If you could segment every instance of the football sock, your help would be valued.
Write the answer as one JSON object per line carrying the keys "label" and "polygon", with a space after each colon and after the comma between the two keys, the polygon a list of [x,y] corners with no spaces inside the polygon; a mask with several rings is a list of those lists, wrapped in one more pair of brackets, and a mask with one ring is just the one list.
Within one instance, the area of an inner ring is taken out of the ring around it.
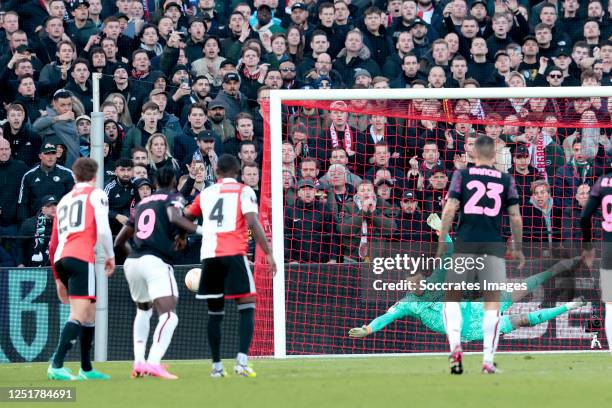
{"label": "football sock", "polygon": [[171,341],[175,329],[178,323],[178,316],[173,312],[168,312],[160,316],[154,335],[152,344],[148,358],[148,363],[153,364],[159,364],[167,349]]}
{"label": "football sock", "polygon": [[79,321],[75,320],[69,320],[65,325],[60,336],[60,339],[52,363],[54,368],[62,368],[67,353],[72,347],[75,342],[81,331],[81,325]]}
{"label": "football sock", "polygon": [[610,350],[612,353],[612,303],[607,302],[605,305],[605,314],[606,312],[605,321],[605,331],[608,344]]}
{"label": "football sock", "polygon": [[446,302],[444,305],[444,324],[450,347],[451,353],[456,347],[461,345],[461,338],[462,316],[459,302]]}
{"label": "football sock", "polygon": [[527,315],[530,326],[534,326],[552,319],[563,313],[567,312],[568,310],[566,305],[562,305],[557,307],[543,309],[528,313]]}
{"label": "football sock", "polygon": [[221,334],[221,323],[223,319],[224,312],[209,312],[208,328],[207,332],[209,345],[211,350],[212,358],[213,363],[217,363],[221,361],[220,356]]}
{"label": "football sock", "polygon": [[527,284],[527,289],[529,293],[531,293],[539,286],[541,285],[546,281],[553,277],[552,273],[548,271],[544,271],[544,272],[539,273],[529,277],[529,278],[525,279],[525,283]]}
{"label": "football sock", "polygon": [[80,342],[81,348],[81,368],[85,371],[92,371],[91,356],[90,355],[95,333],[95,323],[91,322],[81,324]]}
{"label": "football sock", "polygon": [[251,343],[254,331],[254,327],[255,303],[247,303],[243,304],[239,304],[237,308],[239,312],[239,353],[243,354],[248,355],[249,348]]}
{"label": "football sock", "polygon": [[137,309],[136,315],[134,320],[133,333],[134,361],[137,362],[145,362],[145,351],[150,329],[150,319],[152,315],[152,309],[146,310]]}
{"label": "football sock", "polygon": [[485,310],[483,322],[483,362],[491,364],[493,361],[494,354],[496,350],[499,337],[499,322],[500,316],[498,310]]}

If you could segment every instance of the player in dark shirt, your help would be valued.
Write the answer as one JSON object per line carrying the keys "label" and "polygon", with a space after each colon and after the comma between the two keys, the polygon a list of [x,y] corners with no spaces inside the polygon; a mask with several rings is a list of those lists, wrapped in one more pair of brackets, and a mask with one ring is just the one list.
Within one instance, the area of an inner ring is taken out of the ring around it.
{"label": "player in dark shirt", "polygon": [[[601,205],[602,219],[601,226],[602,230],[603,244],[601,251],[600,282],[602,299],[605,303],[605,329],[607,338],[612,340],[612,171],[601,177],[594,185],[592,189],[588,200],[583,209],[581,217],[581,222],[583,241],[583,258],[588,266],[591,267],[594,259],[595,251],[591,244],[592,238],[592,216]],[[612,341],[608,340],[609,346],[612,352]]]}
{"label": "player in dark shirt", "polygon": [[437,258],[446,252],[446,244],[443,238],[448,234],[457,211],[461,209],[455,242],[455,253],[453,257],[454,270],[448,272],[447,277],[448,288],[444,312],[444,320],[451,350],[450,362],[451,374],[459,374],[463,373],[461,340],[462,314],[460,304],[464,284],[469,283],[478,276],[485,301],[485,314],[482,327],[484,355],[482,372],[489,374],[497,372],[493,359],[499,335],[499,309],[500,291],[483,286],[490,283],[505,284],[506,272],[504,256],[505,248],[502,232],[502,218],[504,210],[508,211],[512,232],[514,245],[513,252],[514,258],[519,260],[519,268],[525,264],[521,246],[522,238],[522,221],[519,205],[519,199],[513,178],[506,173],[502,173],[493,166],[496,157],[494,140],[482,134],[475,142],[475,166],[455,171],[443,211]]}
{"label": "player in dark shirt", "polygon": [[[129,285],[132,298],[137,307],[133,333],[135,359],[132,374],[133,378],[148,375],[169,379],[177,379],[175,375],[169,373],[160,362],[169,345],[178,322],[175,312],[178,290],[172,267],[173,254],[184,247],[184,241],[178,233],[182,230],[191,233],[197,232],[201,234],[201,228],[181,215],[185,200],[176,192],[176,177],[171,167],[162,167],[157,174],[158,191],[142,200],[135,209],[134,216],[121,230],[115,241],[115,247],[123,247],[130,237],[134,236],[134,249],[124,264],[124,272]],[[153,303],[158,314],[159,319],[147,361],[145,361],[145,350],[149,332]]]}

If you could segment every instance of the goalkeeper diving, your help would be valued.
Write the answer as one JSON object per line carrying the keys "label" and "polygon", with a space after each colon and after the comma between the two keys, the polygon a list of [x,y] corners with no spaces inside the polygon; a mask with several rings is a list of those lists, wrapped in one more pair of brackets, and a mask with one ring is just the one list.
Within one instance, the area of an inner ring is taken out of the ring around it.
{"label": "goalkeeper diving", "polygon": [[[364,326],[350,329],[348,335],[353,338],[362,338],[381,330],[394,321],[408,317],[412,317],[417,319],[432,331],[445,334],[443,310],[444,291],[430,291],[418,289],[408,293],[391,307],[383,314]],[[502,315],[500,319],[500,333],[507,334],[521,327],[534,326],[553,319],[562,314],[581,307],[587,303],[579,299],[560,306],[542,309],[527,313],[511,314]],[[559,261],[546,270],[524,280],[528,289],[510,293],[504,291],[501,298],[500,312],[505,313],[513,303],[520,300],[532,292],[539,286],[549,279],[560,274],[577,268],[581,262],[580,257]],[[484,301],[472,301],[460,303],[463,319],[461,337],[462,341],[472,341],[483,340],[482,323],[484,316]],[[427,279],[428,283],[444,282],[446,272],[444,268],[438,268]],[[426,220],[432,229],[439,230],[440,220],[437,214],[433,214]],[[447,235],[444,240],[448,243],[448,250],[444,257],[451,257],[453,250],[452,239]],[[409,279],[417,282],[425,278],[419,273]]]}

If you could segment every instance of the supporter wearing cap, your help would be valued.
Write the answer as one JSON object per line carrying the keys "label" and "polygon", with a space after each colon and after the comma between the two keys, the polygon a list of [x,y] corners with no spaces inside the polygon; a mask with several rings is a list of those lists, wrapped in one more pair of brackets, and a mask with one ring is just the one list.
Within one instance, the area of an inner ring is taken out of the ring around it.
{"label": "supporter wearing cap", "polygon": [[182,133],[182,127],[178,118],[173,114],[168,112],[168,94],[165,90],[161,89],[154,89],[150,92],[148,101],[153,102],[159,106],[162,116],[159,121],[162,128],[166,128],[171,130],[175,133],[178,134]]}
{"label": "supporter wearing cap", "polygon": [[185,32],[185,26],[187,22],[183,17],[183,6],[181,0],[165,0],[163,10],[163,15],[171,19],[173,23],[175,28],[182,32]]}
{"label": "supporter wearing cap", "polygon": [[372,55],[368,48],[363,45],[363,34],[357,30],[352,30],[346,35],[346,39],[344,42],[345,48],[342,49],[332,67],[344,78],[346,78],[346,86],[351,88],[354,82],[355,69],[361,68],[369,72],[371,76],[376,76],[381,75],[381,70],[377,63],[371,59]]}
{"label": "supporter wearing cap", "polygon": [[510,58],[507,53],[503,50],[497,52],[494,59],[494,63],[495,71],[491,73],[487,80],[484,84],[485,87],[503,87],[507,86],[507,77],[511,71],[510,62]]}
{"label": "supporter wearing cap", "polygon": [[90,38],[97,35],[100,30],[89,18],[89,10],[90,4],[88,0],[74,0],[70,9],[70,13],[73,18],[74,19],[66,24],[66,33],[77,46],[80,51],[88,44]]}
{"label": "supporter wearing cap", "polygon": [[424,241],[431,241],[433,238],[433,234],[426,223],[426,217],[419,207],[419,202],[414,190],[404,190],[399,201],[400,211],[396,220],[398,227],[397,231],[403,240],[410,240],[419,242]]}
{"label": "supporter wearing cap", "polygon": [[35,215],[41,209],[43,196],[51,195],[58,197],[62,197],[70,191],[74,185],[74,180],[72,172],[67,168],[57,164],[57,149],[55,144],[48,142],[44,142],[41,146],[39,157],[40,163],[25,174],[22,180],[18,201],[18,219],[24,220]]}
{"label": "supporter wearing cap", "polygon": [[215,150],[218,140],[212,132],[208,130],[203,130],[198,134],[197,141],[197,148],[192,157],[192,161],[202,162],[204,165],[204,181],[207,182],[212,183],[216,182],[215,170],[218,157]]}
{"label": "supporter wearing cap", "polygon": [[335,230],[334,218],[326,205],[319,200],[316,196],[322,197],[321,193],[317,191],[314,182],[309,179],[302,179],[297,184],[297,199],[293,205],[287,205],[285,209],[285,225],[290,234],[286,251],[289,262],[295,263],[302,262],[314,262],[319,263],[336,262],[338,248]]}
{"label": "supporter wearing cap", "polygon": [[204,20],[201,16],[192,16],[188,18],[187,31],[189,35],[185,43],[184,51],[188,61],[193,62],[203,57],[204,55],[203,49],[204,43],[204,39],[207,34],[207,26]]}
{"label": "supporter wearing cap", "polygon": [[56,213],[57,205],[59,201],[57,195],[45,195],[41,200],[41,206],[36,214],[24,221],[18,233],[19,236],[28,238],[21,238],[18,240],[17,257],[16,262],[19,267],[37,267],[49,265],[49,257],[48,250],[53,223]]}
{"label": "supporter wearing cap", "polygon": [[429,52],[431,44],[429,34],[430,27],[422,18],[416,17],[411,21],[410,26],[410,33],[411,33],[414,45],[414,49],[412,51],[417,57],[419,60]]}
{"label": "supporter wearing cap", "polygon": [[531,154],[528,146],[524,143],[518,143],[515,147],[513,153],[513,165],[507,172],[514,177],[518,194],[523,203],[529,199],[529,191],[532,183],[537,180],[544,180],[546,176],[542,173],[537,171],[535,167],[531,166]]}
{"label": "supporter wearing cap", "polygon": [[307,6],[303,3],[298,1],[292,5],[290,9],[289,18],[292,23],[288,25],[293,25],[299,28],[303,33],[307,33],[311,31],[311,27],[309,25],[309,11]]}
{"label": "supporter wearing cap", "polygon": [[431,174],[431,176],[426,180],[426,184],[423,196],[423,209],[426,214],[433,213],[431,212],[441,213],[443,207],[442,203],[446,196],[449,179],[445,170],[437,167]]}
{"label": "supporter wearing cap", "polygon": [[366,88],[370,88],[371,83],[372,81],[372,77],[370,73],[366,70],[361,68],[356,68],[354,71],[354,83],[357,84],[362,85]]}
{"label": "supporter wearing cap", "polygon": [[249,109],[246,97],[240,92],[240,82],[241,84],[240,76],[234,72],[230,72],[224,75],[222,85],[222,89],[215,98],[218,102],[222,103],[225,109],[225,117],[232,122],[237,114],[242,111],[248,111]]}
{"label": "supporter wearing cap", "polygon": [[222,142],[235,136],[235,129],[233,125],[233,122],[228,119],[226,114],[225,103],[221,99],[215,98],[208,105],[208,111],[207,116],[210,122],[213,132],[219,136]]}
{"label": "supporter wearing cap", "polygon": [[528,35],[524,37],[522,46],[523,60],[519,66],[518,71],[527,79],[535,79],[537,75],[539,68],[539,63],[538,59],[539,47],[536,37],[532,35]]}

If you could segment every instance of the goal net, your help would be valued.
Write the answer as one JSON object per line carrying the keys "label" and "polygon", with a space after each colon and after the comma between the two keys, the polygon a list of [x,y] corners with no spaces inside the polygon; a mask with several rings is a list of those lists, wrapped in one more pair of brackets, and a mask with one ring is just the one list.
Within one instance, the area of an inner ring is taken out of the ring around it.
{"label": "goal net", "polygon": [[[520,283],[580,254],[580,211],[595,180],[610,168],[611,126],[606,87],[570,88],[323,90],[272,91],[269,114],[265,119],[265,143],[262,178],[261,217],[281,265],[272,285],[263,278],[263,258],[256,262],[256,275],[265,292],[259,299],[254,350],[257,354],[294,355],[442,352],[448,351],[441,318],[426,323],[426,313],[441,311],[442,295],[426,290],[418,295],[411,313],[365,339],[348,338],[349,328],[360,327],[385,312],[408,293],[399,286],[391,288],[382,283],[396,282],[413,275],[381,263],[386,259],[402,256],[426,258],[435,254],[437,236],[426,220],[432,215],[441,213],[454,169],[473,166],[473,145],[479,135],[490,135],[496,142],[496,169],[514,176],[523,214],[526,266],[519,270],[508,252],[506,257],[508,282]],[[533,327],[522,327],[500,337],[500,351],[590,350],[595,335],[606,348],[605,334],[601,330],[602,317],[597,264],[592,270],[575,266],[537,282],[523,297],[514,299],[505,314],[515,315],[556,307],[582,295],[588,304]],[[435,267],[417,268],[427,280],[435,271]],[[480,351],[483,345],[478,340],[468,343],[467,350]],[[508,219],[504,219],[505,238],[511,240]]]}

